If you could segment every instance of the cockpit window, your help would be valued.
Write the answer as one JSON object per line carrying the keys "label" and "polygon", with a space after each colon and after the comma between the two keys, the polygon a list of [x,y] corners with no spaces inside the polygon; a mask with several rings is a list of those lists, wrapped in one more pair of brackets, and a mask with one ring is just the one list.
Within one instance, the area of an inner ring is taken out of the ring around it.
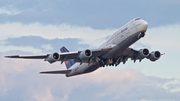
{"label": "cockpit window", "polygon": [[140,18],[136,18],[135,21],[138,20],[142,19]]}

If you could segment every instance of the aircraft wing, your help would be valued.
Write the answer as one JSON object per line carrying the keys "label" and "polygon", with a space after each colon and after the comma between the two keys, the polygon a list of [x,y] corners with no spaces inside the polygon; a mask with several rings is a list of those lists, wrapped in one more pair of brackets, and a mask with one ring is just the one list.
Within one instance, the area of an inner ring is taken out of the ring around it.
{"label": "aircraft wing", "polygon": [[118,58],[113,59],[115,60],[115,64],[117,65],[121,62],[123,62],[124,65],[129,58],[135,62],[137,61],[135,60],[139,60],[140,63],[144,58],[150,59],[148,60],[154,61],[158,60],[161,56],[161,55],[165,55],[163,54],[162,54],[158,51],[153,51],[150,53],[149,54],[149,50],[145,48],[144,49],[136,50],[131,48],[127,48],[124,52],[124,53],[118,56]]}
{"label": "aircraft wing", "polygon": [[61,62],[66,61],[68,61],[70,59],[74,59],[75,62],[89,63],[91,59],[91,62],[95,62],[95,60],[93,60],[97,57],[100,57],[105,54],[105,53],[111,49],[112,48],[106,48],[102,49],[94,49],[89,51],[93,52],[91,54],[93,55],[89,56],[89,59],[87,56],[87,60],[85,57],[83,60],[84,53],[85,55],[87,50],[75,52],[70,52],[60,53],[60,60]]}
{"label": "aircraft wing", "polygon": [[68,61],[70,59],[74,59],[75,62],[87,63],[91,63],[96,62],[96,57],[100,57],[101,56],[111,49],[113,48],[104,48],[102,49],[95,49],[89,50],[89,49],[82,51],[73,52],[57,53],[56,52],[51,54],[41,55],[27,55],[23,56],[19,55],[7,56],[4,57],[9,58],[15,58],[30,59],[44,59],[44,60],[49,62],[52,63],[57,61],[61,61],[62,64],[64,61]]}
{"label": "aircraft wing", "polygon": [[67,74],[72,70],[59,70],[55,71],[49,71],[39,72],[42,74]]}

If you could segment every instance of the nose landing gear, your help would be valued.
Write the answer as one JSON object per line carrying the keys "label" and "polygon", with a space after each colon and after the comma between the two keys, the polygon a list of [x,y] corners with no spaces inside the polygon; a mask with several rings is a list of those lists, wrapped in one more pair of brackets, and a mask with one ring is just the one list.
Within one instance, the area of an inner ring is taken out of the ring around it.
{"label": "nose landing gear", "polygon": [[138,38],[144,37],[145,36],[145,32],[140,32],[138,36]]}

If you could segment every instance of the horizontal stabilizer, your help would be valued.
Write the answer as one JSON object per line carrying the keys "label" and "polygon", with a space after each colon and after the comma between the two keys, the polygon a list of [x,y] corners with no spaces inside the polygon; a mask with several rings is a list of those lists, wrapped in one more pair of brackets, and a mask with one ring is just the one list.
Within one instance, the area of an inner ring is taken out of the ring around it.
{"label": "horizontal stabilizer", "polygon": [[46,58],[49,54],[45,55],[38,55],[24,56],[15,55],[13,56],[4,56],[7,58],[17,58],[30,59],[42,59]]}
{"label": "horizontal stabilizer", "polygon": [[39,72],[42,74],[66,74],[70,72],[72,70],[60,70],[58,71],[49,71]]}

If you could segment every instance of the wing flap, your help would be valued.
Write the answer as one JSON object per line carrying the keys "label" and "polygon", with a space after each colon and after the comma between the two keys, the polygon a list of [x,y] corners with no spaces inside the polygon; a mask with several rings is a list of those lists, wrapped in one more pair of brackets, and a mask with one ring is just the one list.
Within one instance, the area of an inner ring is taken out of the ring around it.
{"label": "wing flap", "polygon": [[79,52],[64,52],[66,53],[62,53],[58,54],[60,55],[60,61],[68,61],[70,59],[74,59],[78,57],[79,56]]}
{"label": "wing flap", "polygon": [[60,70],[56,71],[48,71],[40,72],[40,74],[67,74],[72,70]]}

